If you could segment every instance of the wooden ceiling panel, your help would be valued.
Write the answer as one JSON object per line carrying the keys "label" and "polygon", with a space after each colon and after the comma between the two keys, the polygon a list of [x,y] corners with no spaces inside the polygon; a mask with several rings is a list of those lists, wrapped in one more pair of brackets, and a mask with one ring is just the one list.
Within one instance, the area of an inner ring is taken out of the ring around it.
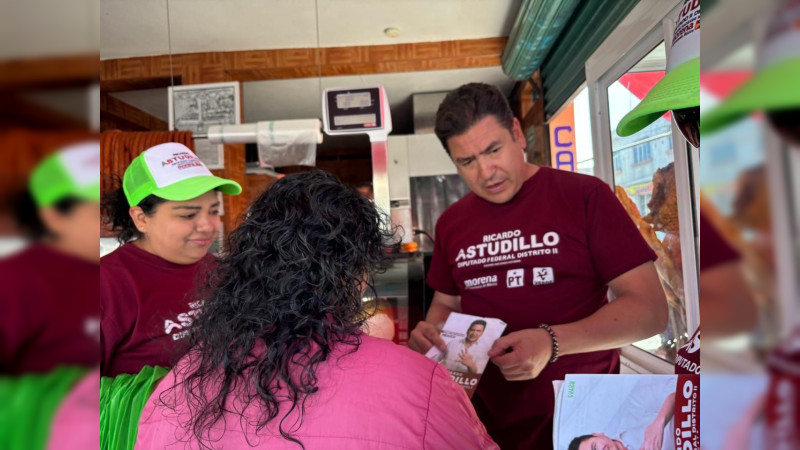
{"label": "wooden ceiling panel", "polygon": [[45,88],[55,88],[87,85],[98,80],[101,68],[97,54],[88,54],[72,56],[30,59],[10,60],[0,62],[0,90],[38,89]]}
{"label": "wooden ceiling panel", "polygon": [[[197,53],[172,56],[172,75],[185,84],[205,83],[225,81],[252,81],[331,76],[455,69],[498,66],[507,37],[391,45],[292,49]],[[101,87],[104,92],[127,90],[132,86],[143,89],[145,80],[158,80],[158,85],[170,76],[169,56],[158,56],[101,61]]]}

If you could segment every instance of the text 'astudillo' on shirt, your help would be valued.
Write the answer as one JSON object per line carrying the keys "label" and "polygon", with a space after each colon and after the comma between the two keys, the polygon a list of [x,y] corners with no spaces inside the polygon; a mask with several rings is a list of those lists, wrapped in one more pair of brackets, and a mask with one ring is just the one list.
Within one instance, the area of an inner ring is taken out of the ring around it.
{"label": "text 'astudillo' on shirt", "polygon": [[528,237],[522,236],[520,230],[513,230],[515,231],[486,235],[482,238],[484,242],[470,246],[465,249],[460,250],[456,258],[456,262],[467,259],[479,258],[487,256],[494,256],[513,252],[557,246],[560,240],[558,233],[552,231],[545,233],[541,239],[535,233]]}

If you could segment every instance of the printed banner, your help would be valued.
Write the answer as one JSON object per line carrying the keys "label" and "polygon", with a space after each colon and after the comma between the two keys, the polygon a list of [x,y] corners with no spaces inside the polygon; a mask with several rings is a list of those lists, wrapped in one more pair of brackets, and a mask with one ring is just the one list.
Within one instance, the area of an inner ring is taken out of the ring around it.
{"label": "printed banner", "polygon": [[674,439],[675,449],[680,450],[693,450],[700,449],[700,376],[693,374],[678,375],[677,386],[675,394],[674,417]]}
{"label": "printed banner", "polygon": [[577,172],[577,160],[575,136],[574,103],[570,103],[560,114],[551,120],[549,124],[550,135],[551,167],[572,172]]}

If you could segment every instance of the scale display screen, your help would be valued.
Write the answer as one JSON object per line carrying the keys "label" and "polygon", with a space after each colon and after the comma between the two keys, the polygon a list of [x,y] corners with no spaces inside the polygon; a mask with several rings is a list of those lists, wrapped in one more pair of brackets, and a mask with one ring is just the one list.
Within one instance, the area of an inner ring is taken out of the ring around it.
{"label": "scale display screen", "polygon": [[377,121],[375,114],[363,114],[359,115],[339,116],[334,116],[334,126],[358,125],[362,125],[373,124]]}
{"label": "scale display screen", "polygon": [[337,108],[340,109],[361,108],[368,107],[372,104],[372,96],[370,92],[358,92],[360,93],[341,94],[337,95],[336,98]]}
{"label": "scale display screen", "polygon": [[381,98],[380,88],[370,87],[371,88],[332,90],[326,92],[326,112],[327,126],[333,131],[350,131],[354,132],[381,129],[383,125]]}

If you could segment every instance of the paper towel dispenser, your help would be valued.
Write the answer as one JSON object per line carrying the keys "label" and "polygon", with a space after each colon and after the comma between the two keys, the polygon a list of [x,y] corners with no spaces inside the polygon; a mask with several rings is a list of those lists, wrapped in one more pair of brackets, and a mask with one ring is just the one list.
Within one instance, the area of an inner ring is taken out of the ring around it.
{"label": "paper towel dispenser", "polygon": [[317,119],[304,119],[300,120],[264,121],[253,124],[217,125],[208,128],[208,140],[213,144],[257,143],[259,158],[262,167],[281,167],[295,165],[315,166],[316,160],[316,145],[322,143],[321,121]]}

